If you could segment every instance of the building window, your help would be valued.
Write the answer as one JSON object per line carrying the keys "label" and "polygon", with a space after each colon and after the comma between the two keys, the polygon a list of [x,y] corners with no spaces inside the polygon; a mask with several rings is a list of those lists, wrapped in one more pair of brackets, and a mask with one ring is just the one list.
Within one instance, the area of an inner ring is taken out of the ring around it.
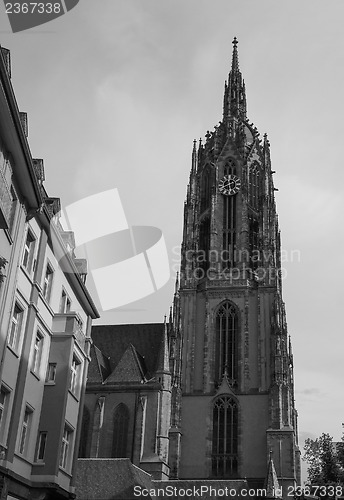
{"label": "building window", "polygon": [[228,159],[224,167],[224,175],[236,175],[236,165],[234,160],[230,158],[231,159]]}
{"label": "building window", "polygon": [[213,408],[213,432],[212,455],[212,475],[216,477],[227,478],[236,477],[238,469],[238,406],[236,402],[233,398],[226,396],[221,396],[215,402]]}
{"label": "building window", "polygon": [[46,378],[46,383],[55,383],[56,375],[57,364],[55,363],[49,363],[48,366]]}
{"label": "building window", "polygon": [[31,365],[31,369],[34,373],[38,375],[40,369],[44,338],[42,334],[38,331],[37,331],[33,348],[32,361]]}
{"label": "building window", "polygon": [[40,432],[39,434],[37,452],[36,461],[43,461],[44,459],[46,446],[47,438],[47,432]]}
{"label": "building window", "polygon": [[118,405],[114,414],[114,426],[113,437],[112,458],[126,458],[127,443],[128,435],[129,413],[127,406],[122,403]]}
{"label": "building window", "polygon": [[70,311],[71,307],[71,300],[67,294],[63,288],[61,296],[59,312],[63,314],[65,314]]}
{"label": "building window", "polygon": [[63,434],[62,439],[61,449],[60,460],[59,464],[63,469],[67,469],[69,465],[69,461],[71,445],[72,434],[73,432],[71,428],[69,426],[65,425]]}
{"label": "building window", "polygon": [[43,290],[43,295],[47,302],[48,301],[50,300],[53,277],[53,271],[52,267],[48,264],[47,265],[44,279]]}
{"label": "building window", "polygon": [[237,385],[237,357],[238,317],[235,306],[226,300],[219,308],[216,314],[216,319],[215,323],[216,329],[216,350],[215,365],[216,369],[215,376],[215,382],[219,384],[225,374],[228,378],[231,385]]}
{"label": "building window", "polygon": [[[208,270],[210,266],[210,217],[205,217],[200,224],[199,235],[199,242],[200,240],[199,248],[200,252],[199,253],[198,263],[200,268],[204,269],[204,272]],[[200,273],[200,277],[201,279],[205,273]]]}
{"label": "building window", "polygon": [[201,208],[200,212],[202,213],[207,209],[209,208],[211,200],[211,176],[209,168],[206,168],[203,173],[202,175],[201,182]]}
{"label": "building window", "polygon": [[[237,211],[236,204],[237,196],[223,196],[223,250],[222,254],[223,266],[224,269],[230,268],[234,266],[236,258],[236,209]],[[224,168],[224,175],[236,175],[236,169],[234,161],[230,159],[227,162]]]}
{"label": "building window", "polygon": [[22,325],[23,317],[23,310],[16,301],[14,308],[11,320],[9,332],[8,337],[8,344],[12,349],[17,349],[18,347]]}
{"label": "building window", "polygon": [[256,270],[260,265],[261,256],[259,250],[259,223],[257,219],[250,214],[248,218],[249,224],[249,242],[250,254],[251,268]]}
{"label": "building window", "polygon": [[11,199],[11,206],[9,214],[9,231],[11,235],[13,229],[15,218],[16,211],[17,205],[17,195],[12,185],[10,189]]}
{"label": "building window", "polygon": [[89,409],[85,406],[84,405],[83,414],[81,432],[80,444],[79,447],[79,458],[87,458],[91,455],[89,455],[89,451],[90,417],[90,413]]}
{"label": "building window", "polygon": [[19,451],[20,454],[25,454],[27,451],[29,437],[31,424],[32,416],[32,409],[27,406],[26,406],[23,418],[20,436]]}
{"label": "building window", "polygon": [[30,273],[32,269],[34,252],[35,243],[35,239],[33,235],[30,230],[28,230],[25,243],[24,250],[22,265],[26,269],[28,273]]}
{"label": "building window", "polygon": [[3,441],[7,415],[9,403],[10,393],[11,392],[2,385],[0,391],[0,441]]}
{"label": "building window", "polygon": [[0,150],[0,227],[3,229],[10,229],[10,222],[9,224],[12,201],[10,186],[11,186],[12,168],[9,160],[4,156],[4,152]]}
{"label": "building window", "polygon": [[76,395],[79,387],[79,381],[80,375],[81,363],[79,359],[73,354],[72,364],[71,364],[70,385],[69,390],[75,395]]}
{"label": "building window", "polygon": [[100,448],[100,438],[102,426],[104,420],[105,402],[105,396],[100,396],[97,401],[96,404],[93,416],[92,436],[91,443],[91,457],[95,458],[99,458]]}

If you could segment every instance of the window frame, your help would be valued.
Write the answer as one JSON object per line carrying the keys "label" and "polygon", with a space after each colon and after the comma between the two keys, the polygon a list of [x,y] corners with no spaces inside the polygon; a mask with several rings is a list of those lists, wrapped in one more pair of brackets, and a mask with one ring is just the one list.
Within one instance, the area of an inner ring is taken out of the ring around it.
{"label": "window frame", "polygon": [[72,302],[69,296],[64,287],[62,287],[62,291],[60,300],[59,311],[60,314],[66,314],[71,311],[71,306]]}
{"label": "window frame", "polygon": [[10,235],[12,235],[13,230],[16,217],[17,208],[18,202],[18,197],[15,189],[12,182],[10,188],[10,192],[12,200],[11,203],[11,207],[9,212],[9,216],[8,229]]}
{"label": "window frame", "polygon": [[255,162],[249,166],[248,171],[248,196],[249,204],[253,209],[258,210],[259,208],[260,184],[261,180],[260,169],[259,163]]}
{"label": "window frame", "polygon": [[[31,372],[35,374],[38,378],[40,374],[42,357],[44,345],[44,335],[39,328],[37,328],[35,337],[32,349],[31,360]],[[37,339],[39,339],[38,345],[37,343]]]}
{"label": "window frame", "polygon": [[45,269],[45,273],[43,279],[42,290],[42,294],[45,300],[49,303],[50,301],[54,276],[54,269],[49,260],[47,263]]}
{"label": "window frame", "polygon": [[[47,384],[51,384],[52,385],[56,383],[57,363],[56,362],[50,363],[52,362],[49,362],[47,368],[45,383]],[[50,376],[51,373],[53,373],[53,377]]]}
{"label": "window frame", "polygon": [[238,349],[240,325],[240,317],[236,306],[230,300],[224,300],[217,308],[215,312],[215,383],[219,385],[225,373],[231,386],[238,385],[239,370],[238,361]]}
{"label": "window frame", "polygon": [[[17,351],[19,346],[23,326],[24,318],[24,313],[25,309],[21,303],[15,298],[9,325],[7,339],[7,346],[11,348],[12,350]],[[19,317],[15,317],[16,309],[18,312]]]}
{"label": "window frame", "polygon": [[[28,274],[31,274],[33,270],[34,257],[36,242],[37,239],[34,233],[30,227],[29,226],[26,233],[24,246],[21,264]],[[30,237],[30,241],[28,245],[28,242],[28,241]]]}
{"label": "window frame", "polygon": [[[18,450],[20,455],[25,456],[27,455],[29,441],[30,439],[31,427],[33,415],[33,409],[26,403],[21,423],[21,429],[20,433]],[[27,415],[27,419],[25,418]]]}
{"label": "window frame", "polygon": [[59,467],[65,471],[69,472],[68,471],[70,467],[72,448],[73,443],[74,429],[65,421],[61,442],[60,454],[59,463]]}
{"label": "window frame", "polygon": [[[46,448],[48,431],[40,431],[38,435],[37,445],[36,458],[35,462],[44,462]],[[43,449],[43,454],[42,452]]]}
{"label": "window frame", "polygon": [[70,367],[70,372],[69,391],[76,397],[78,397],[80,388],[80,382],[81,372],[82,362],[78,355],[77,355],[75,351],[73,351],[72,361]]}
{"label": "window frame", "polygon": [[129,409],[127,405],[123,403],[119,403],[116,407],[113,414],[113,425],[112,448],[112,458],[127,458],[128,437],[129,433],[129,429],[130,413]]}
{"label": "window frame", "polygon": [[[223,255],[228,257],[223,259],[222,265],[224,269],[228,269],[234,267],[237,259],[236,250],[237,252],[237,196],[223,196],[223,210],[222,221],[223,225],[222,230],[222,245]],[[228,158],[223,168],[224,176],[233,175],[237,175],[237,168],[236,163],[232,158]]]}
{"label": "window frame", "polygon": [[3,401],[0,395],[0,443],[2,443],[4,439],[6,426],[9,407],[11,392],[11,391],[7,386],[2,383],[0,386],[0,394],[3,392],[4,396]]}
{"label": "window frame", "polygon": [[229,394],[224,394],[213,400],[212,408],[212,477],[225,479],[236,478],[238,473],[238,458],[239,422],[239,405],[237,400]]}

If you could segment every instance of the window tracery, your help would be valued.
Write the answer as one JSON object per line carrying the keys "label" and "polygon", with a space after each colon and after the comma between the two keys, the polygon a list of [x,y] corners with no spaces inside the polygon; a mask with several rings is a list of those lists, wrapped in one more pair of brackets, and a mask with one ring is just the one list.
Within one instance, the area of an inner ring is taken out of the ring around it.
{"label": "window tracery", "polygon": [[[223,256],[222,260],[223,264],[223,268],[229,268],[234,266],[235,260],[236,238],[236,210],[237,196],[227,196],[223,198]],[[236,175],[236,166],[234,160],[229,159],[224,166],[224,175]]]}
{"label": "window tracery", "polygon": [[237,476],[238,466],[238,404],[232,397],[226,396],[221,396],[215,400],[213,407],[213,428],[212,451],[212,475],[216,477],[228,478]]}
{"label": "window tracery", "polygon": [[216,347],[215,370],[215,382],[220,383],[224,374],[228,375],[229,382],[233,384],[237,383],[238,370],[237,353],[238,331],[238,316],[235,306],[228,301],[225,301],[219,308],[216,314],[215,327],[216,325]]}
{"label": "window tracery", "polygon": [[112,458],[126,458],[127,454],[128,427],[129,419],[129,411],[126,405],[121,402],[117,407],[114,414],[113,423],[113,435]]}

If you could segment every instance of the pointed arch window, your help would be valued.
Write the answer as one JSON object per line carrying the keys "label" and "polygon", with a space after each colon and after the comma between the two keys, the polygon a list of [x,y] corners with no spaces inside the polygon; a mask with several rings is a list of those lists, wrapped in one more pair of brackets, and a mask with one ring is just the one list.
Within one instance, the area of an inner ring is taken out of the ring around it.
{"label": "pointed arch window", "polygon": [[236,175],[236,165],[234,160],[232,159],[228,159],[224,167],[224,175]]}
{"label": "pointed arch window", "polygon": [[89,452],[89,444],[90,422],[90,412],[86,405],[83,409],[83,414],[81,430],[81,435],[79,449],[79,458],[88,458]]}
{"label": "pointed arch window", "polygon": [[202,214],[205,210],[209,208],[210,204],[211,196],[211,176],[209,167],[203,171],[203,173],[201,179],[201,207],[200,211]]}
{"label": "pointed arch window", "polygon": [[210,263],[210,219],[207,215],[201,222],[199,228],[199,251],[200,249],[199,258],[199,266],[206,271],[209,269]]}
{"label": "pointed arch window", "polygon": [[213,410],[213,429],[212,452],[212,473],[213,477],[226,478],[236,477],[238,472],[238,404],[234,399],[228,396],[221,396],[214,401]]}
{"label": "pointed arch window", "polygon": [[259,223],[255,215],[249,215],[248,219],[249,223],[249,246],[250,252],[251,268],[256,269],[260,266],[261,254],[259,250]]}
{"label": "pointed arch window", "polygon": [[126,458],[127,456],[128,427],[129,419],[129,410],[125,404],[121,403],[117,407],[114,414],[114,418],[113,422],[114,426],[113,431],[113,435],[112,458]]}
{"label": "pointed arch window", "polygon": [[[235,260],[236,238],[236,208],[237,196],[224,196],[223,201],[223,267],[228,268],[233,267]],[[236,168],[234,160],[229,159],[224,166],[224,176],[231,175],[236,175]]]}
{"label": "pointed arch window", "polygon": [[105,397],[101,395],[98,399],[95,406],[93,417],[93,422],[91,442],[90,451],[90,456],[93,458],[98,458],[101,456],[100,443],[100,439],[103,421],[104,419],[104,413]]}
{"label": "pointed arch window", "polygon": [[249,167],[248,174],[248,191],[249,203],[256,211],[259,207],[259,184],[260,182],[259,167],[257,163],[255,163]]}
{"label": "pointed arch window", "polygon": [[235,306],[228,301],[225,301],[219,308],[216,314],[215,324],[216,330],[216,346],[215,369],[215,382],[220,383],[225,372],[229,379],[230,384],[235,386],[237,382],[238,372],[237,348],[238,338],[238,316]]}

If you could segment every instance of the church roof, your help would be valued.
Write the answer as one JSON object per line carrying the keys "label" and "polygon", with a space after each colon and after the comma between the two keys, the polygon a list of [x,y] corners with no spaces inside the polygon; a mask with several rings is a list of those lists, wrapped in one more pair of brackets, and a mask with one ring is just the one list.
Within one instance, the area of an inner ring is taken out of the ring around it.
{"label": "church roof", "polygon": [[121,359],[116,367],[111,374],[105,381],[104,383],[119,382],[138,382],[142,383],[146,381],[145,375],[147,371],[144,361],[144,358],[138,353],[133,345],[129,344]]}
{"label": "church roof", "polygon": [[93,382],[98,382],[102,383],[109,375],[111,373],[111,369],[110,360],[105,356],[103,354],[95,345],[91,345],[91,361],[88,370],[88,381]]}
{"label": "church roof", "polygon": [[[97,382],[102,383],[106,379],[113,382],[118,381],[138,381],[138,378],[147,375],[147,379],[156,371],[159,359],[159,354],[164,336],[164,323],[149,323],[147,324],[103,325],[92,326],[92,335],[93,344],[91,354],[91,361],[88,374],[88,382]],[[130,364],[126,366],[125,359]],[[125,376],[130,377],[125,380]]]}

